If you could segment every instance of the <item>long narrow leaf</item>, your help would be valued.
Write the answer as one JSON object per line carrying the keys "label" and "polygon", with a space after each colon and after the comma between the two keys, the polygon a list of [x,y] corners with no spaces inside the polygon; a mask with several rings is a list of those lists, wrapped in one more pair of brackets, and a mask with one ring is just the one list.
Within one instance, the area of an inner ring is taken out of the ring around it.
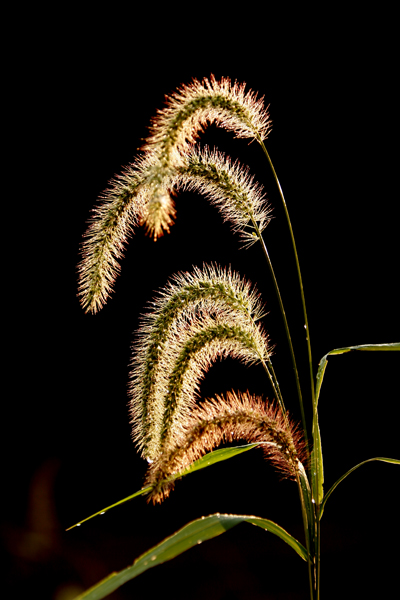
{"label": "long narrow leaf", "polygon": [[151,490],[151,486],[146,486],[148,487],[142,488],[133,494],[107,507],[100,510],[86,518],[75,524],[66,529],[66,532],[76,527],[78,527],[85,522],[97,516],[105,514],[109,510],[113,508],[131,500],[134,498],[147,493]]}
{"label": "long narrow leaf", "polygon": [[113,573],[79,596],[76,600],[100,600],[115,590],[123,584],[149,569],[172,559],[187,550],[205,541],[213,538],[242,522],[247,522],[260,527],[278,536],[292,547],[303,559],[307,561],[307,551],[299,542],[274,522],[254,516],[232,515],[217,514],[193,521],[188,524],[171,536],[139,557],[132,565],[117,573]]}
{"label": "long narrow leaf", "polygon": [[185,470],[176,475],[176,478],[178,478],[218,463],[229,459],[254,448],[261,444],[253,443],[244,445],[220,449],[209,453],[197,460]]}
{"label": "long narrow leaf", "polygon": [[[209,453],[197,460],[185,470],[175,475],[174,479],[176,479],[186,475],[205,468],[212,465],[229,459],[258,446],[259,444],[254,443],[245,445],[227,448],[223,448]],[[67,531],[79,526],[83,523],[97,516],[105,514],[109,510],[133,499],[134,498],[147,493],[151,491],[151,487],[149,486],[143,488],[131,495],[107,507],[100,510],[68,528]]]}
{"label": "long narrow leaf", "polygon": [[346,347],[342,348],[335,349],[331,351],[324,355],[319,364],[316,379],[316,406],[318,403],[319,395],[323,379],[327,364],[327,360],[329,355],[333,355],[346,353],[354,350],[363,351],[400,351],[400,343],[390,343],[386,344],[370,344]]}
{"label": "long narrow leaf", "polygon": [[362,462],[355,466],[338,479],[333,485],[327,493],[321,505],[320,518],[321,518],[324,511],[325,505],[327,500],[331,494],[339,484],[342,481],[351,473],[359,467],[369,462],[376,461],[380,461],[395,464],[400,464],[400,460],[396,459],[387,458],[381,457],[376,457],[374,458],[368,459]]}
{"label": "long narrow leaf", "polygon": [[318,420],[318,412],[317,410],[320,391],[328,360],[328,356],[333,355],[341,354],[356,350],[361,351],[400,351],[400,343],[390,343],[386,344],[369,344],[346,347],[335,349],[324,355],[319,364],[316,380],[316,388],[314,408],[313,427],[313,450],[311,456],[311,481],[314,498],[317,504],[321,504],[323,497],[323,485],[324,479],[321,441]]}
{"label": "long narrow leaf", "polygon": [[287,532],[281,527],[274,522],[263,518],[257,517],[247,516],[243,517],[234,515],[226,515],[231,518],[241,519],[249,523],[257,526],[279,537],[295,550],[300,557],[305,561],[307,561],[308,554],[306,548],[297,540]]}

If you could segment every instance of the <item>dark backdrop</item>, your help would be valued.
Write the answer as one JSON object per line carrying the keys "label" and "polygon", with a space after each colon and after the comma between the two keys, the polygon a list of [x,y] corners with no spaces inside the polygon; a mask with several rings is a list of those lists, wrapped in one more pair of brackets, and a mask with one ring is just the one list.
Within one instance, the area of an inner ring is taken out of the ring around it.
{"label": "dark backdrop", "polygon": [[[316,28],[306,14],[286,16],[284,21],[259,16],[188,15],[181,24],[176,14],[148,12],[81,16],[61,12],[51,17],[51,26],[21,42],[25,57],[15,60],[12,74],[11,219],[4,229],[11,237],[5,269],[11,268],[4,295],[11,299],[5,327],[12,332],[7,344],[4,444],[2,535],[8,597],[66,600],[110,573],[129,565],[138,555],[194,518],[216,512],[253,514],[274,520],[303,541],[296,485],[280,481],[257,450],[179,481],[172,496],[161,507],[151,507],[141,497],[75,530],[64,532],[67,526],[141,488],[146,467],[130,440],[126,390],[131,343],[141,310],[172,273],[213,261],[239,271],[258,286],[269,312],[264,323],[276,348],[274,360],[288,408],[299,418],[288,353],[277,307],[260,248],[240,251],[238,241],[213,207],[192,192],[177,196],[177,218],[170,234],[155,243],[138,230],[129,245],[112,299],[96,317],[83,314],[76,296],[76,268],[82,236],[92,207],[110,179],[131,161],[146,135],[150,119],[177,85],[212,74],[244,81],[270,104],[273,129],[267,144],[285,193],[297,241],[305,286],[315,367],[328,350],[348,345],[400,341],[398,306],[397,146],[398,119],[391,37],[376,37],[391,16],[345,22],[321,14]],[[112,595],[112,599],[155,598],[172,588],[174,599],[229,599],[307,598],[307,567],[283,542],[257,528],[242,525],[141,576]],[[322,598],[386,597],[397,580],[391,537],[399,532],[398,511],[399,475],[395,466],[376,462],[362,467],[342,484],[328,502],[322,525]],[[398,353],[354,353],[330,358],[320,401],[320,423],[328,489],[341,474],[362,460],[375,456],[398,457],[399,384]],[[305,339],[294,262],[279,197],[260,148],[211,127],[201,139],[241,159],[264,186],[275,213],[265,235],[291,325],[304,388],[308,386]],[[202,396],[239,388],[272,396],[261,371],[228,361],[214,366],[202,385]]]}

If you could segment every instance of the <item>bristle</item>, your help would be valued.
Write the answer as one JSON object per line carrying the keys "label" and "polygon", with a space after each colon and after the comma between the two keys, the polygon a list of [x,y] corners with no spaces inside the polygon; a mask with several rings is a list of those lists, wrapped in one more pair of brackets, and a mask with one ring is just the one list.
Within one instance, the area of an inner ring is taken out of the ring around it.
{"label": "bristle", "polygon": [[254,323],[262,315],[262,307],[257,292],[247,283],[230,271],[223,271],[216,267],[204,266],[203,270],[195,269],[193,273],[178,274],[164,289],[156,300],[150,312],[142,318],[142,322],[133,351],[130,389],[131,401],[131,421],[133,425],[133,436],[145,457],[154,460],[160,451],[162,441],[166,436],[167,431],[180,416],[189,410],[196,397],[200,380],[216,359],[230,355],[248,363],[265,359],[269,352],[268,339],[260,324]]}
{"label": "bristle", "polygon": [[109,189],[100,197],[98,205],[93,209],[90,224],[85,234],[81,252],[82,259],[78,267],[78,293],[81,304],[85,311],[95,313],[102,308],[112,291],[113,284],[120,270],[119,260],[123,257],[124,248],[128,239],[132,233],[134,227],[142,221],[146,213],[147,194],[145,184],[147,170],[152,162],[150,153],[145,157],[140,157],[126,169],[124,173],[111,181]]}
{"label": "bristle", "polygon": [[254,182],[254,178],[250,176],[248,168],[237,162],[232,163],[230,159],[218,151],[201,150],[193,148],[184,157],[183,165],[177,168],[177,175],[173,183],[177,189],[194,190],[204,194],[211,202],[217,206],[225,220],[231,223],[235,232],[239,232],[246,248],[257,241],[271,219],[271,211],[262,192],[262,187]]}
{"label": "bristle", "polygon": [[305,448],[297,427],[281,411],[277,406],[265,403],[261,398],[246,394],[227,393],[226,397],[219,396],[196,407],[181,425],[167,449],[159,458],[150,465],[145,484],[153,488],[148,498],[155,503],[164,500],[173,488],[176,476],[205,454],[221,444],[241,440],[251,443],[259,443],[264,451],[265,458],[272,463],[285,478],[295,479],[300,464],[305,457]]}
{"label": "bristle", "polygon": [[[263,104],[263,99],[257,99],[257,95],[251,91],[245,92],[245,84],[232,83],[227,77],[218,82],[212,75],[209,80],[205,79],[201,82],[194,80],[190,85],[184,86],[167,99],[167,106],[159,112],[153,121],[150,135],[147,139],[144,149],[153,153],[157,157],[150,175],[153,186],[149,203],[154,202],[153,198],[160,195],[159,188],[167,189],[166,182],[173,179],[175,171],[182,163],[182,157],[190,148],[208,124],[215,123],[221,127],[234,132],[236,137],[264,140],[268,135],[271,125],[268,113]],[[159,220],[154,222],[151,210],[146,218],[146,225],[155,238],[159,235],[160,228],[168,231],[173,214],[166,215],[165,223]]]}
{"label": "bristle", "polygon": [[[167,99],[167,105],[153,121],[151,132],[144,145],[143,152],[123,173],[112,181],[110,187],[101,197],[98,205],[95,209],[82,246],[82,259],[79,265],[78,296],[85,311],[94,313],[101,309],[112,292],[114,282],[120,270],[120,263],[126,243],[136,225],[144,224],[146,230],[155,240],[169,230],[174,221],[175,210],[172,198],[174,187],[185,186],[201,190],[219,207],[225,218],[232,222],[235,230],[239,230],[247,246],[252,244],[258,238],[254,234],[254,222],[260,233],[269,221],[269,210],[258,186],[254,184],[246,169],[216,153],[203,155],[192,152],[193,144],[207,125],[212,122],[234,133],[236,137],[264,140],[271,127],[268,110],[253,91],[245,92],[245,84],[232,83],[227,77],[218,81],[213,76],[200,82],[195,79],[189,86],[184,86]],[[211,181],[212,170],[215,180]]]}

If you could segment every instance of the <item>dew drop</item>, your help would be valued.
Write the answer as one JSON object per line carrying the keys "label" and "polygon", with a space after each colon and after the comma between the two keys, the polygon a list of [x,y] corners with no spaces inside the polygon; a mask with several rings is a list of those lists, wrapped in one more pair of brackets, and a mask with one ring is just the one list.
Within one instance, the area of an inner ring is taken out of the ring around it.
{"label": "dew drop", "polygon": [[157,558],[156,555],[154,555],[151,557],[151,561],[153,561]]}
{"label": "dew drop", "polygon": [[197,544],[201,544],[202,542],[203,541],[199,539],[198,541],[197,539]]}
{"label": "dew drop", "polygon": [[100,512],[100,515],[106,514],[104,513],[107,511],[104,511]]}
{"label": "dew drop", "polygon": [[313,503],[315,504],[315,499],[313,497],[312,502]]}
{"label": "dew drop", "polygon": [[206,518],[203,516],[200,518],[203,520]]}
{"label": "dew drop", "polygon": [[79,523],[76,525],[77,527],[81,526],[81,523]]}
{"label": "dew drop", "polygon": [[304,325],[304,328],[307,329],[307,325]]}
{"label": "dew drop", "polygon": [[153,460],[149,458],[146,459],[149,464],[152,464],[153,462]]}

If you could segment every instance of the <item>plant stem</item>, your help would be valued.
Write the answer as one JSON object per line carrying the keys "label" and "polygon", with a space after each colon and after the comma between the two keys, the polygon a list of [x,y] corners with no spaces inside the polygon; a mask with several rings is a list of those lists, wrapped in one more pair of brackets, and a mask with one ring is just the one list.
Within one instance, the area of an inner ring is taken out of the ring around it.
{"label": "plant stem", "polygon": [[310,503],[311,497],[310,497],[308,481],[304,468],[301,477],[297,471],[296,477],[300,500],[306,545],[308,556],[307,564],[308,564],[309,587],[311,600],[316,600],[314,596],[314,587],[313,568],[314,564],[313,555],[313,546],[310,534],[312,531],[312,523],[310,523],[311,517]]}
{"label": "plant stem", "polygon": [[316,522],[315,559],[316,563],[315,578],[315,592],[316,600],[320,600],[320,513],[320,506],[318,505],[314,508],[316,508],[316,516],[315,514]]}
{"label": "plant stem", "polygon": [[305,323],[308,352],[308,357],[310,374],[311,392],[312,403],[314,407],[315,392],[314,387],[311,346],[309,326],[308,322],[305,299],[302,279],[296,245],[293,231],[287,207],[282,188],[270,157],[264,143],[261,138],[257,138],[267,158],[274,177],[280,194],[290,232],[295,258],[298,277],[300,288],[303,311],[304,319]]}
{"label": "plant stem", "polygon": [[289,328],[283,304],[278,285],[270,258],[264,240],[256,222],[253,220],[253,226],[256,232],[256,234],[260,242],[269,267],[276,294],[278,299],[280,309],[284,324],[287,340],[288,340],[292,363],[295,375],[296,384],[300,407],[302,423],[305,441],[307,448],[309,448],[307,430],[305,416],[300,383],[296,362],[294,351]]}
{"label": "plant stem", "polygon": [[[300,267],[294,235],[288,210],[281,185],[274,167],[268,152],[261,138],[258,136],[258,140],[268,161],[278,188],[283,205],[290,233],[295,259],[301,296],[307,343],[311,393],[311,397],[313,409],[313,428],[317,421],[315,395],[310,333],[306,307],[304,291]],[[310,543],[310,551],[312,545],[313,575],[310,571],[310,560],[309,565],[310,593],[312,600],[319,600],[320,595],[320,505],[317,492],[317,497],[313,498],[312,515],[313,521],[312,526],[313,536],[313,544]],[[319,470],[321,465],[316,464],[315,485],[312,486],[318,491]],[[303,490],[301,489],[301,494],[302,510],[304,513],[304,501]],[[305,438],[307,442],[305,423],[303,419],[303,425],[305,432]],[[303,415],[303,409],[302,402],[300,402],[302,415]],[[314,458],[318,463],[319,458],[316,454]],[[286,319],[284,316],[285,328],[287,328]],[[309,539],[306,534],[306,539]]]}
{"label": "plant stem", "polygon": [[286,411],[278,380],[277,379],[271,360],[268,357],[267,362],[263,361],[262,362],[264,368],[267,373],[279,404],[283,414],[287,419]]}

